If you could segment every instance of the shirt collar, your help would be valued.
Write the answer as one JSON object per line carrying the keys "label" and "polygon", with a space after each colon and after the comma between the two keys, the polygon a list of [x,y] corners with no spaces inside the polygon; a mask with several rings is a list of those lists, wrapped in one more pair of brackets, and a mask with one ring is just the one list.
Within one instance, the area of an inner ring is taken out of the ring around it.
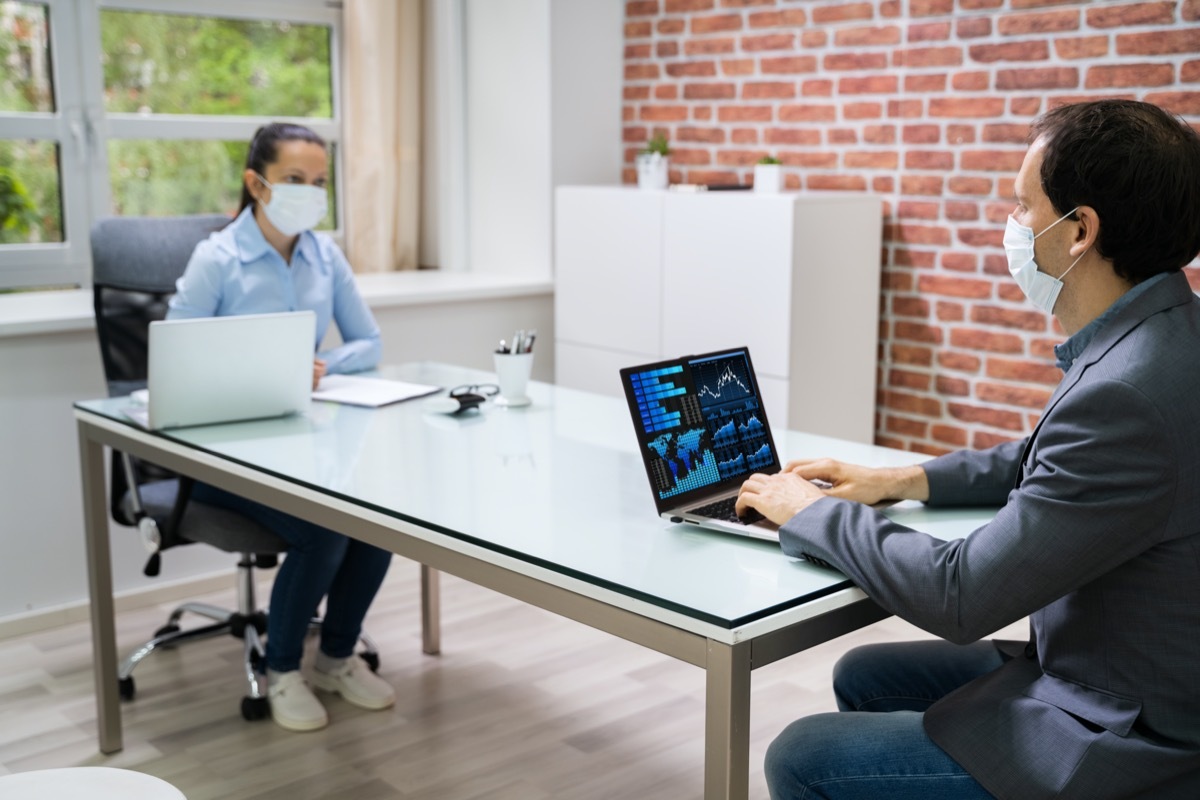
{"label": "shirt collar", "polygon": [[[236,245],[239,258],[242,263],[250,263],[275,250],[265,238],[254,216],[254,206],[250,205],[243,210],[231,225],[234,241]],[[314,263],[313,249],[316,245],[315,235],[310,231],[305,231],[300,234],[294,254],[303,257],[307,263]]]}
{"label": "shirt collar", "polygon": [[1099,316],[1060,345],[1055,346],[1056,365],[1064,372],[1068,371],[1078,357],[1083,353],[1102,327],[1138,296],[1167,277],[1168,273],[1160,273],[1132,287]]}

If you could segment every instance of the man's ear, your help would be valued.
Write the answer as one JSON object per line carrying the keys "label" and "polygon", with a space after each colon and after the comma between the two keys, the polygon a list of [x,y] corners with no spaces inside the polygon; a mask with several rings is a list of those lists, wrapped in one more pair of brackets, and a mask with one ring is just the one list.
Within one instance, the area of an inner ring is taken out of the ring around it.
{"label": "man's ear", "polygon": [[1100,226],[1100,220],[1094,209],[1089,206],[1080,206],[1076,211],[1077,233],[1069,251],[1072,257],[1078,257],[1094,246],[1098,238]]}

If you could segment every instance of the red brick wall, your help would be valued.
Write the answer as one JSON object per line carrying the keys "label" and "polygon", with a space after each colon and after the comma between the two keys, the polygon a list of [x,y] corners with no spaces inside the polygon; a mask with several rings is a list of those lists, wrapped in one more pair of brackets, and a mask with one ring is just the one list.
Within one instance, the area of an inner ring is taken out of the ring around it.
{"label": "red brick wall", "polygon": [[[1052,347],[1065,337],[1054,321],[1031,307],[1009,277],[1001,243],[1005,219],[1012,207],[1012,183],[1024,153],[1028,124],[1041,111],[1075,99],[1120,96],[1156,102],[1200,127],[1200,0],[1138,2],[1059,0],[863,0],[855,3],[800,0],[632,0],[626,3],[624,105],[625,181],[635,181],[632,163],[641,142],[660,129],[670,137],[672,182],[751,182],[754,161],[768,153],[782,159],[789,189],[871,191],[885,198],[877,439],[881,444],[934,453],[963,446],[981,447],[1027,434],[1062,374],[1053,365]],[[1200,290],[1200,274],[1190,268],[1193,285]]]}

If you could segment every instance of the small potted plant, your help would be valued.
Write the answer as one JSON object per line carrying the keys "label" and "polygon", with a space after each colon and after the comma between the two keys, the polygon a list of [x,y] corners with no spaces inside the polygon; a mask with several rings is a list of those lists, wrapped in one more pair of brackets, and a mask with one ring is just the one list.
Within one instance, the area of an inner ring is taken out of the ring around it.
{"label": "small potted plant", "polygon": [[666,136],[663,132],[659,131],[654,134],[645,147],[636,157],[636,164],[639,189],[666,189],[668,185],[668,158],[670,150]]}
{"label": "small potted plant", "polygon": [[783,180],[781,162],[778,158],[766,154],[755,164],[753,186],[755,192],[776,193],[781,191]]}

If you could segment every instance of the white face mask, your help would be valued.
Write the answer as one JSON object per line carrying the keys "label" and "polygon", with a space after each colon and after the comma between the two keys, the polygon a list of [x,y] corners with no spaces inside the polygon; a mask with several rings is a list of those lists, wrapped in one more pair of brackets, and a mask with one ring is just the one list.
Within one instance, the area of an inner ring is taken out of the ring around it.
{"label": "white face mask", "polygon": [[257,175],[263,184],[271,190],[271,200],[265,204],[259,201],[268,219],[275,228],[285,235],[292,236],[315,227],[327,214],[327,195],[324,188],[309,185],[291,184],[271,185],[263,176]]}
{"label": "white face mask", "polygon": [[1087,252],[1078,257],[1060,278],[1055,278],[1039,270],[1034,257],[1034,240],[1074,213],[1078,209],[1072,209],[1036,235],[1031,228],[1020,224],[1010,215],[1007,222],[1003,241],[1010,273],[1031,303],[1048,314],[1052,313],[1063,286],[1062,280]]}

